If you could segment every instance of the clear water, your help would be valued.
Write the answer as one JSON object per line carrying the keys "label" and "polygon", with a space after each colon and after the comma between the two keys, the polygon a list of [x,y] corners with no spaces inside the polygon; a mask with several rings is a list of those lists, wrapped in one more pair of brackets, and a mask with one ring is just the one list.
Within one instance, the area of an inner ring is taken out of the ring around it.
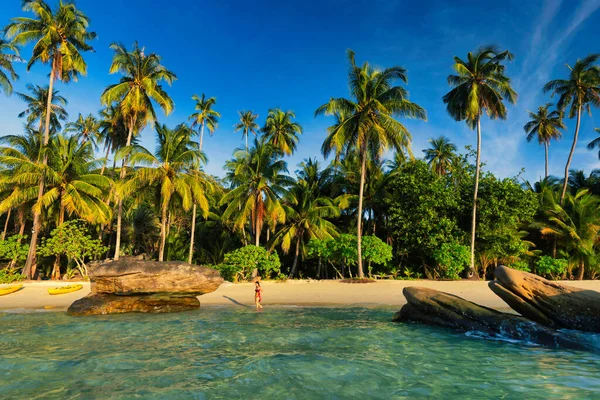
{"label": "clear water", "polygon": [[188,313],[153,315],[136,314],[77,318],[54,312],[21,314],[9,313],[0,314],[0,398],[115,399],[145,398],[152,399],[320,399],[483,398],[545,399],[600,398],[600,356],[591,353],[553,350],[521,344],[479,339],[441,329],[390,322],[393,310],[376,309],[294,308],[269,308],[257,313],[248,308],[211,308]]}

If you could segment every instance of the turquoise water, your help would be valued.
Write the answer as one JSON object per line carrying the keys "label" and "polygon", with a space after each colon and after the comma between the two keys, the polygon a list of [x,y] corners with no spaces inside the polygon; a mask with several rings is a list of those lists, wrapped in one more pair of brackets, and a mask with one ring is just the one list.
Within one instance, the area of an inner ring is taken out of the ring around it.
{"label": "turquoise water", "polygon": [[295,308],[268,308],[263,312],[255,312],[248,308],[208,308],[196,312],[156,315],[135,314],[77,318],[54,312],[43,312],[24,314],[0,313],[0,398],[115,399],[145,398],[152,399],[326,399],[475,398],[558,399],[600,397],[600,357],[588,352],[559,351],[513,343],[472,338],[442,329],[389,322],[394,310],[376,309]]}

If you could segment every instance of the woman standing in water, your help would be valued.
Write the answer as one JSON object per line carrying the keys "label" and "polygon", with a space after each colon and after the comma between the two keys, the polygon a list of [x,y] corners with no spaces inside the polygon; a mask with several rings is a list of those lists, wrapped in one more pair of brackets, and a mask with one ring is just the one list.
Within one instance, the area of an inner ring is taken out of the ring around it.
{"label": "woman standing in water", "polygon": [[259,282],[257,280],[255,283],[255,298],[256,310],[262,309],[263,308],[261,304],[262,298],[262,288]]}

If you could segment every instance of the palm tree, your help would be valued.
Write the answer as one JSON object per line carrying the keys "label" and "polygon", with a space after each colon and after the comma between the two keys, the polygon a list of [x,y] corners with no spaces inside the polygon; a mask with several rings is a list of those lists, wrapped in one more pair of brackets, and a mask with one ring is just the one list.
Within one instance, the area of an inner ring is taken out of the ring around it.
{"label": "palm tree", "polygon": [[[192,128],[200,126],[199,139],[199,151],[202,151],[204,130],[206,126],[208,129],[211,137],[218,124],[218,120],[221,116],[221,114],[211,108],[216,104],[216,97],[211,97],[206,99],[204,92],[201,97],[195,95],[191,98],[196,101],[195,111],[189,118],[192,122]],[[188,255],[188,263],[191,264],[194,250],[197,206],[194,202],[192,213],[192,219],[190,245]]]}
{"label": "palm tree", "polygon": [[358,251],[358,277],[365,277],[362,266],[361,231],[363,212],[363,198],[367,158],[377,159],[389,148],[397,150],[409,147],[411,136],[405,126],[394,118],[403,116],[426,120],[426,111],[415,103],[409,101],[407,92],[402,86],[393,86],[393,82],[397,79],[405,83],[407,82],[406,69],[396,66],[381,70],[372,68],[366,61],[361,68],[355,64],[355,52],[348,50],[348,58],[350,66],[349,77],[350,92],[353,99],[333,98],[327,103],[318,108],[314,114],[319,115],[323,114],[337,116],[336,124],[328,129],[328,135],[323,144],[322,151],[326,158],[334,149],[337,155],[348,149],[354,149],[358,152],[361,163],[361,173],[357,221]]}
{"label": "palm tree", "polygon": [[89,141],[94,149],[98,149],[97,143],[99,136],[100,124],[96,117],[90,113],[85,117],[80,113],[76,121],[68,123],[65,127],[65,132],[71,132],[77,134],[81,140],[82,143],[85,143]]}
{"label": "palm tree", "polygon": [[283,201],[283,206],[286,216],[286,223],[276,234],[273,239],[273,245],[280,244],[284,253],[288,253],[292,245],[295,247],[294,260],[289,275],[290,279],[296,275],[299,255],[304,253],[304,246],[310,239],[332,239],[337,233],[336,227],[326,218],[334,218],[340,215],[340,209],[335,206],[330,198],[317,195],[309,183],[303,180],[299,180],[287,191]]}
{"label": "palm tree", "polygon": [[474,53],[468,52],[466,62],[455,56],[453,68],[458,75],[448,75],[448,84],[454,88],[443,97],[448,113],[457,121],[465,120],[468,126],[473,129],[477,128],[477,147],[476,166],[473,201],[470,273],[474,276],[478,276],[475,266],[475,244],[477,201],[480,171],[481,147],[481,117],[485,111],[490,119],[506,119],[507,112],[504,100],[512,104],[516,103],[518,95],[510,86],[510,80],[505,74],[505,66],[501,63],[505,60],[513,60],[513,55],[507,51],[500,51],[492,46],[484,46]]}
{"label": "palm tree", "polygon": [[545,151],[545,177],[548,178],[548,148],[552,139],[558,139],[562,137],[561,129],[565,129],[565,126],[562,120],[562,114],[556,110],[549,112],[549,108],[553,105],[551,103],[547,103],[544,105],[539,107],[537,113],[529,112],[529,117],[532,119],[524,125],[524,129],[527,134],[527,141],[531,142],[536,136],[540,145],[544,145]]}
{"label": "palm tree", "polygon": [[175,195],[179,196],[184,210],[189,211],[193,204],[199,204],[204,217],[207,218],[209,208],[203,185],[196,173],[199,163],[205,161],[205,157],[190,139],[189,131],[180,126],[172,130],[163,125],[159,125],[156,130],[158,146],[155,155],[140,147],[131,157],[131,162],[135,164],[143,163],[150,166],[137,169],[132,178],[123,186],[123,194],[128,195],[149,187],[154,187],[160,192],[161,206],[161,228],[159,254],[159,260],[163,262],[167,232],[167,219],[170,202]]}
{"label": "palm tree", "polygon": [[[113,73],[120,72],[123,76],[119,83],[108,86],[100,97],[104,106],[118,105],[121,115],[125,122],[128,130],[125,147],[131,146],[133,137],[150,122],[156,121],[156,115],[153,102],[157,103],[163,110],[165,115],[169,115],[174,107],[173,101],[163,89],[161,82],[165,81],[170,85],[176,78],[175,74],[164,67],[161,63],[161,57],[154,53],[147,54],[135,41],[132,51],[128,51],[123,45],[114,43],[110,46],[115,52],[109,72]],[[120,255],[121,232],[123,200],[118,198],[117,229],[114,260],[118,260]],[[124,180],[127,167],[127,157],[123,157],[120,178]]]}
{"label": "palm tree", "polygon": [[[593,150],[595,148],[599,148],[598,157],[600,160],[600,137],[597,138],[593,139],[587,146],[589,150]],[[600,134],[600,128],[595,128],[595,131]]]}
{"label": "palm tree", "polygon": [[254,144],[249,151],[239,150],[234,154],[234,159],[227,161],[225,167],[228,171],[227,179],[233,188],[221,198],[220,204],[228,206],[221,217],[226,221],[231,221],[235,230],[244,230],[246,222],[250,219],[255,238],[255,245],[259,247],[261,231],[266,218],[267,221],[285,222],[285,215],[279,199],[285,192],[285,187],[291,183],[291,179],[287,174],[287,163],[279,158],[279,152],[270,145],[255,139]]}
{"label": "palm tree", "polygon": [[[49,97],[49,93],[48,86],[43,87],[38,85],[27,84],[26,88],[31,94],[16,92],[17,96],[27,104],[27,108],[17,116],[20,118],[26,117],[27,125],[32,126],[37,123],[39,127],[38,130],[42,133],[44,120],[47,114],[47,110]],[[56,132],[61,129],[61,121],[67,121],[68,114],[64,107],[68,104],[66,98],[59,94],[59,90],[54,90],[51,97],[50,127],[51,131]]]}
{"label": "palm tree", "polygon": [[[80,74],[85,75],[87,71],[87,66],[81,52],[94,50],[87,42],[95,38],[96,34],[92,32],[88,32],[89,20],[74,4],[59,2],[58,9],[54,11],[42,0],[23,0],[23,10],[33,12],[35,18],[20,17],[11,19],[11,23],[5,28],[6,36],[17,45],[25,45],[35,41],[32,56],[27,65],[27,72],[36,63],[50,64],[50,73],[43,143],[44,147],[48,146],[50,138],[50,131],[51,109],[54,80],[58,79],[66,83],[72,80],[77,80]],[[34,221],[30,246],[24,272],[29,277],[31,268],[35,261],[38,236],[41,227],[40,214],[34,211]],[[44,177],[42,173],[39,184],[38,201],[40,201],[44,193]],[[47,154],[43,155],[43,165],[47,165]]]}
{"label": "palm tree", "polygon": [[110,153],[115,153],[120,149],[125,147],[128,134],[128,128],[118,106],[114,104],[102,109],[99,113],[100,118],[99,125],[99,131],[98,135],[99,139],[104,145],[105,155],[101,171],[101,175],[103,175],[105,170],[108,158]]}
{"label": "palm tree", "polygon": [[456,156],[456,146],[447,138],[443,136],[436,138],[432,138],[427,141],[431,144],[430,148],[423,150],[425,154],[425,159],[435,173],[439,175],[446,175],[451,168]]}
{"label": "palm tree", "polygon": [[298,135],[302,134],[302,127],[297,122],[292,122],[292,118],[295,118],[295,114],[290,111],[283,111],[279,109],[270,109],[265,122],[265,126],[261,129],[264,134],[263,140],[269,143],[277,150],[286,155],[291,155],[295,151],[298,140]]}
{"label": "palm tree", "polygon": [[[12,94],[13,88],[11,80],[16,80],[19,78],[14,69],[13,63],[22,61],[19,56],[19,52],[17,47],[1,38],[0,41],[0,86],[8,97]],[[11,52],[14,54],[7,53],[7,51]]]}
{"label": "palm tree", "polygon": [[246,146],[246,151],[248,151],[248,137],[250,132],[256,136],[259,127],[256,121],[259,116],[255,114],[250,110],[241,110],[243,111],[238,111],[240,122],[234,126],[235,132],[242,131],[242,135],[245,140]]}
{"label": "palm tree", "polygon": [[569,108],[569,118],[577,117],[573,142],[565,168],[565,175],[561,197],[561,203],[565,196],[567,189],[570,165],[576,146],[579,133],[581,118],[581,114],[584,109],[591,115],[591,106],[600,106],[600,67],[594,64],[600,59],[600,54],[591,54],[582,60],[578,59],[573,67],[566,65],[570,72],[569,78],[550,81],[544,87],[544,92],[552,92],[552,96],[557,95],[559,96],[557,107],[561,112]]}

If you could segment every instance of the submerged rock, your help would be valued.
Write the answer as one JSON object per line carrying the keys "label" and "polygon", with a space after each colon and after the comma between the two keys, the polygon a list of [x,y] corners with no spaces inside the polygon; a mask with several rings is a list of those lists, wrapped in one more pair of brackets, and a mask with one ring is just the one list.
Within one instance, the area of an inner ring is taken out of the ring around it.
{"label": "submerged rock", "polygon": [[179,297],[152,295],[121,296],[112,294],[104,294],[92,293],[74,302],[67,310],[68,315],[78,316],[97,315],[127,313],[133,312],[144,313],[160,313],[186,311],[200,308],[200,302],[195,296]]}
{"label": "submerged rock", "polygon": [[563,328],[591,332],[600,332],[600,292],[561,285],[533,274],[515,270],[504,266],[500,266],[494,270],[495,280],[488,283],[491,290],[500,297],[513,309],[523,316],[544,325],[555,328]]}
{"label": "submerged rock", "polygon": [[591,346],[570,333],[563,333],[528,320],[519,316],[499,312],[495,310],[475,304],[457,296],[426,288],[412,287],[406,287],[402,291],[408,302],[393,318],[393,322],[414,322],[451,328],[461,332],[478,332],[494,338],[513,339],[530,342],[554,348],[561,347],[573,349],[585,349],[590,350]]}
{"label": "submerged rock", "polygon": [[171,294],[195,296],[213,292],[223,283],[223,279],[218,271],[207,267],[193,265],[182,262],[165,262],[147,261],[125,257],[117,261],[104,262],[90,267],[90,278],[93,284],[93,291],[100,293],[108,293],[122,295],[153,294]]}

